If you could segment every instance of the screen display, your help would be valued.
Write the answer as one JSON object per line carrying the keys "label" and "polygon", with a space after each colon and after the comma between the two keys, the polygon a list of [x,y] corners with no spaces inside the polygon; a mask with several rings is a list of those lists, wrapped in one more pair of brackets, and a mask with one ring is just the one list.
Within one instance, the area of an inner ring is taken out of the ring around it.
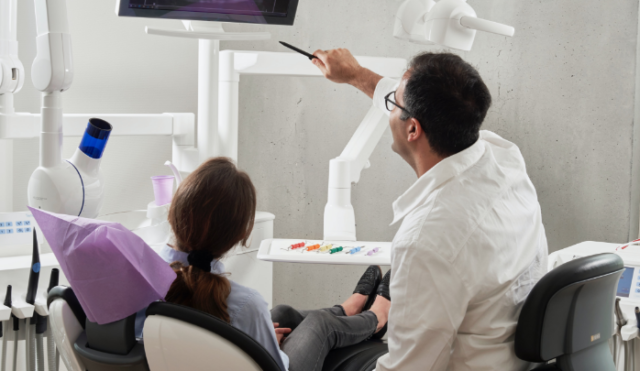
{"label": "screen display", "polygon": [[257,16],[286,17],[290,0],[129,0],[129,8],[134,9],[142,9],[168,11],[175,11],[194,12],[238,15]]}
{"label": "screen display", "polygon": [[632,283],[634,276],[634,268],[626,267],[619,281],[617,292],[616,296],[628,298],[630,296],[632,287]]}

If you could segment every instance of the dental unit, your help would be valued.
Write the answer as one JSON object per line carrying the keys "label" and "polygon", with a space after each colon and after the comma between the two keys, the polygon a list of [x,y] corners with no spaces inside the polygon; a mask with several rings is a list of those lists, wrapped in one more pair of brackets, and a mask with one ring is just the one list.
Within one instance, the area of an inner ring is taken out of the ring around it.
{"label": "dental unit", "polygon": [[[237,161],[239,142],[240,79],[244,76],[276,76],[321,77],[320,72],[303,56],[289,52],[220,50],[220,41],[251,41],[270,39],[270,32],[226,32],[221,23],[224,19],[185,18],[181,12],[166,12],[161,17],[181,20],[182,29],[168,29],[152,26],[143,29],[149,35],[198,40],[198,97],[197,118],[193,113],[131,114],[65,114],[62,109],[64,93],[71,88],[75,74],[66,0],[34,0],[36,19],[36,56],[31,67],[31,83],[41,94],[40,114],[16,113],[12,97],[22,89],[26,75],[17,53],[17,0],[0,0],[0,139],[40,138],[39,164],[29,179],[27,196],[29,207],[64,214],[120,222],[141,236],[154,248],[164,244],[170,231],[150,228],[166,221],[167,207],[136,210],[118,215],[101,215],[105,192],[101,164],[107,142],[112,135],[166,135],[172,138],[172,159],[165,164],[170,166],[178,185],[182,178],[209,157],[225,156]],[[272,261],[329,264],[389,264],[391,243],[358,241],[354,209],[351,203],[351,187],[359,182],[362,170],[370,167],[369,158],[388,127],[388,119],[384,112],[372,107],[366,114],[341,154],[330,161],[322,240],[273,239],[274,215],[263,211],[257,213],[250,248],[245,251],[237,251],[224,263],[231,272],[245,272],[248,267],[258,267],[250,274],[235,276],[257,289],[271,306],[273,294]],[[25,224],[20,234],[12,225],[7,235],[0,234],[0,244],[21,247],[1,252],[0,257],[14,258],[22,272],[29,272],[28,284],[24,283],[26,275],[18,276],[0,263],[0,278],[15,279],[12,301],[10,288],[4,302],[12,314],[1,312],[3,352],[0,371],[4,371],[8,356],[4,351],[8,343],[13,343],[13,368],[24,351],[28,370],[58,370],[59,355],[53,342],[43,293],[38,291],[38,278],[51,272],[50,284],[41,291],[68,282],[57,270],[58,264],[52,254],[42,251],[34,230],[31,246]],[[470,51],[477,30],[512,36],[513,28],[477,18],[472,8],[464,1],[409,0],[403,3],[398,11],[395,36],[412,42],[429,43]],[[356,59],[364,66],[386,77],[400,78],[406,66],[406,60],[400,58],[360,57]],[[130,1],[117,1],[117,15],[127,17],[159,17],[130,7]],[[62,142],[65,135],[82,136],[79,146],[69,159],[63,159]],[[0,176],[0,210],[11,210],[12,187],[5,187]],[[10,217],[24,223],[31,219],[22,213],[11,213]],[[18,338],[27,340],[26,349],[18,345]],[[0,162],[11,158],[0,154]]]}

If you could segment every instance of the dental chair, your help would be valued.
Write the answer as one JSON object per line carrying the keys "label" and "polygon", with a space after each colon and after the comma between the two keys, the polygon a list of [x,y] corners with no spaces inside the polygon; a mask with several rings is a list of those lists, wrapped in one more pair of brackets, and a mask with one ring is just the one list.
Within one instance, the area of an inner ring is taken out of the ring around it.
{"label": "dental chair", "polygon": [[[617,286],[624,269],[623,260],[615,254],[601,254],[577,259],[560,266],[546,274],[535,286],[526,300],[521,312],[515,333],[515,352],[519,358],[526,361],[545,364],[533,370],[537,371],[616,371],[609,345],[609,341],[615,332],[614,321],[614,305]],[[545,363],[555,359],[555,363]]]}
{"label": "dental chair", "polygon": [[99,325],[88,320],[73,291],[70,287],[57,286],[49,292],[47,303],[49,308],[50,324],[54,340],[62,358],[69,371],[112,371],[117,370],[140,371],[149,371],[143,344],[138,342],[135,337],[135,314],[122,320],[107,324]]}
{"label": "dental chair", "polygon": [[[253,370],[274,371],[281,371],[276,362],[266,350],[248,335],[217,318],[206,313],[184,306],[162,302],[155,302],[148,307],[144,330],[145,348],[150,368],[154,371],[171,371],[180,369],[197,371],[201,370],[222,371],[249,371]],[[368,341],[357,345],[332,351],[325,361],[323,371],[370,371],[374,369],[378,358],[388,352],[387,344],[377,341]]]}

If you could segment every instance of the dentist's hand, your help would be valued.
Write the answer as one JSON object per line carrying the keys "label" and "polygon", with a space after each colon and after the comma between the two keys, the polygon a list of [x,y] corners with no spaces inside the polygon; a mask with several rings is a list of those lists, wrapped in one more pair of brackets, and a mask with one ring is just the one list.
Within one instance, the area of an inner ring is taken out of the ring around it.
{"label": "dentist's hand", "polygon": [[355,80],[362,69],[363,69],[348,49],[334,49],[329,51],[318,50],[313,53],[316,57],[312,61],[321,71],[326,78],[335,83],[346,83],[350,84]]}
{"label": "dentist's hand", "polygon": [[354,86],[372,98],[377,84],[383,77],[361,66],[348,49],[334,49],[329,51],[318,50],[313,53],[317,58],[312,59],[312,63],[317,66],[326,78],[332,82],[341,83],[346,83]]}

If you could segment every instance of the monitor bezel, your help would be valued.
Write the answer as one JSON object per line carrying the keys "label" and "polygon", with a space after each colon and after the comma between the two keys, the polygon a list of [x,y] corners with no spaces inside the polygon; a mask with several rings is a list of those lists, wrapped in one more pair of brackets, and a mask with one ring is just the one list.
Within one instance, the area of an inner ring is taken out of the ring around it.
{"label": "monitor bezel", "polygon": [[264,23],[254,22],[257,16],[235,15],[231,19],[229,14],[177,11],[170,11],[150,9],[139,9],[129,8],[130,0],[118,0],[117,7],[117,15],[127,17],[142,17],[149,18],[172,19],[184,20],[224,22],[253,24],[276,25],[293,25],[298,5],[299,0],[290,0],[286,17],[276,16],[261,16],[265,21]]}

